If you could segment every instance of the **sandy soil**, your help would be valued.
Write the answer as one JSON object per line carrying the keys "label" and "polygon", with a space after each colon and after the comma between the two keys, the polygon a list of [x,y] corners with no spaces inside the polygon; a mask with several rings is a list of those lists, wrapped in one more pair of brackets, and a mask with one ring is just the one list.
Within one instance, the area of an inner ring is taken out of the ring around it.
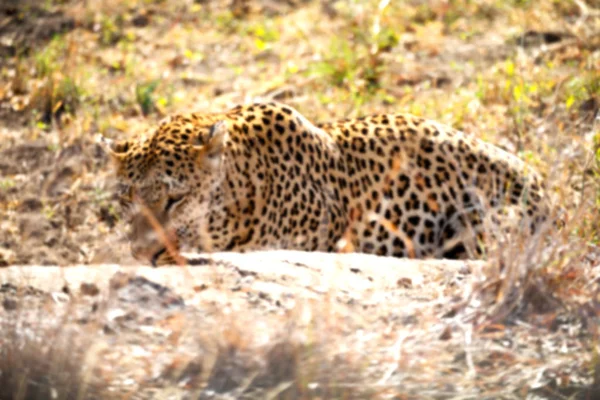
{"label": "sandy soil", "polygon": [[[167,398],[475,399],[600,398],[598,331],[600,314],[599,183],[600,5],[593,1],[401,1],[230,1],[8,1],[0,3],[0,267],[0,399]],[[483,262],[412,261],[353,255],[329,255],[286,252],[200,255],[195,266],[151,269],[132,260],[114,194],[114,181],[108,158],[93,138],[98,132],[115,139],[134,136],[171,112],[195,110],[215,111],[262,98],[290,103],[315,123],[376,112],[409,112],[440,120],[512,151],[548,176],[549,190],[569,215],[567,227],[536,242],[512,241]]]}

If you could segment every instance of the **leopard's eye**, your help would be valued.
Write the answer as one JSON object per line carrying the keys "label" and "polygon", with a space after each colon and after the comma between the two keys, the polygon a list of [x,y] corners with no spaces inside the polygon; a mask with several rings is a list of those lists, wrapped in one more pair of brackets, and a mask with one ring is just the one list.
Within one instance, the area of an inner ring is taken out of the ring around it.
{"label": "leopard's eye", "polygon": [[169,196],[165,206],[165,211],[167,211],[168,212],[172,207],[180,202],[184,199],[184,196],[182,195],[178,195],[180,196]]}
{"label": "leopard's eye", "polygon": [[133,196],[133,188],[132,186],[127,184],[119,183],[117,186],[117,192],[116,192],[118,197],[121,198],[131,199]]}

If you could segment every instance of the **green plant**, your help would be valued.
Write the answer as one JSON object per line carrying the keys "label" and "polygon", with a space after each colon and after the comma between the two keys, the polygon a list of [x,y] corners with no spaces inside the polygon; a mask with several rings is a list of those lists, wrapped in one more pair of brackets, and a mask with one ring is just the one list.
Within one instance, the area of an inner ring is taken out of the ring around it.
{"label": "green plant", "polygon": [[267,20],[261,23],[257,23],[252,25],[246,29],[246,33],[250,36],[254,38],[254,45],[256,49],[260,52],[269,49],[271,45],[279,40],[279,30],[274,25],[273,20]]}
{"label": "green plant", "polygon": [[526,8],[530,6],[532,2],[530,1],[532,0],[510,0],[508,3],[513,6],[519,8]]}
{"label": "green plant", "polygon": [[595,132],[594,141],[594,152],[595,156],[594,174],[596,185],[596,206],[600,211],[600,127],[598,127]]}
{"label": "green plant", "polygon": [[0,180],[0,190],[7,190],[12,188],[16,185],[14,180],[9,178],[5,178],[5,179]]}
{"label": "green plant", "polygon": [[328,55],[325,59],[313,65],[311,71],[314,75],[326,77],[331,83],[337,86],[342,86],[350,83],[354,78],[357,73],[357,54],[351,50],[350,44],[346,41],[334,38],[327,53]]}
{"label": "green plant", "polygon": [[123,18],[121,14],[117,14],[116,16],[102,16],[100,22],[100,35],[99,40],[102,45],[109,46],[117,44],[124,36],[123,31],[123,27],[124,23]]}
{"label": "green plant", "polygon": [[144,115],[148,115],[156,110],[156,106],[154,98],[154,93],[159,83],[159,80],[153,80],[138,84],[137,84],[135,89],[136,103],[140,106],[141,110]]}
{"label": "green plant", "polygon": [[237,33],[238,29],[240,25],[240,21],[236,19],[232,12],[229,10],[225,10],[220,12],[212,14],[208,13],[206,14],[210,19],[210,23],[215,25],[218,29],[224,33],[230,34],[233,33]]}
{"label": "green plant", "polygon": [[58,117],[63,113],[74,114],[77,107],[80,103],[84,92],[79,84],[78,79],[73,69],[71,61],[75,49],[72,43],[67,43],[63,37],[57,35],[43,50],[34,57],[35,72],[34,76],[38,81],[31,95],[30,108],[38,112],[42,122],[47,123]]}
{"label": "green plant", "polygon": [[50,220],[56,216],[56,211],[57,213],[56,206],[46,205],[45,204],[42,210],[42,213],[46,219]]}
{"label": "green plant", "polygon": [[395,21],[385,19],[384,14],[389,2],[381,1],[372,14],[372,18],[358,18],[350,11],[347,17],[349,21],[341,35],[334,37],[331,41],[328,49],[321,60],[311,65],[308,71],[312,76],[321,77],[325,79],[335,86],[347,89],[352,93],[356,104],[362,104],[379,91],[384,70],[383,54],[390,51],[398,42],[398,34],[391,24]]}
{"label": "green plant", "polygon": [[565,98],[565,105],[567,109],[570,109],[573,105],[578,104],[584,101],[592,99],[597,102],[600,102],[600,76],[596,73],[589,74],[582,74],[571,79],[566,83]]}

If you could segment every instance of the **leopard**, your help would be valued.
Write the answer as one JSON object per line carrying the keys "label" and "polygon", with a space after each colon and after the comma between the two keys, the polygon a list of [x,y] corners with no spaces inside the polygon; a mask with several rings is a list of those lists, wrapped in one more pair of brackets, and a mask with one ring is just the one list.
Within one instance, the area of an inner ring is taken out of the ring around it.
{"label": "leopard", "polygon": [[418,259],[475,259],[485,257],[485,241],[506,221],[518,231],[536,233],[549,219],[551,207],[543,176],[533,167],[514,154],[480,138],[436,121],[405,113],[383,113],[314,124],[292,106],[277,102],[258,102],[211,113],[192,112],[169,115],[136,138],[115,140],[100,136],[99,140],[110,155],[116,176],[116,193],[127,228],[132,256],[156,266],[186,262],[181,253],[240,252],[277,249],[330,252],[353,252]]}

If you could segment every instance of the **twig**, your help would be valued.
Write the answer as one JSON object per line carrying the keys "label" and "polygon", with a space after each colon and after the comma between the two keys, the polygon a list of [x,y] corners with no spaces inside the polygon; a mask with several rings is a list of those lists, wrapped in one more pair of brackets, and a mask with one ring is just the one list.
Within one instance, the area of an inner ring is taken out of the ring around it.
{"label": "twig", "polygon": [[392,375],[397,369],[401,356],[401,348],[404,341],[408,335],[407,333],[399,333],[398,338],[394,344],[391,349],[393,356],[393,361],[388,369],[384,373],[380,380],[377,383],[377,385],[384,385],[389,379]]}
{"label": "twig", "polygon": [[150,209],[148,208],[140,197],[136,195],[134,199],[139,205],[141,211],[144,216],[148,221],[158,236],[161,242],[165,247],[169,255],[173,258],[177,265],[182,266],[186,265],[186,260],[180,254],[178,250],[176,245],[172,242],[162,226],[156,218]]}
{"label": "twig", "polygon": [[473,360],[471,349],[472,341],[472,324],[460,324],[461,329],[463,330],[465,358],[466,363],[469,370],[468,373],[468,377],[473,378],[477,375],[474,365]]}

